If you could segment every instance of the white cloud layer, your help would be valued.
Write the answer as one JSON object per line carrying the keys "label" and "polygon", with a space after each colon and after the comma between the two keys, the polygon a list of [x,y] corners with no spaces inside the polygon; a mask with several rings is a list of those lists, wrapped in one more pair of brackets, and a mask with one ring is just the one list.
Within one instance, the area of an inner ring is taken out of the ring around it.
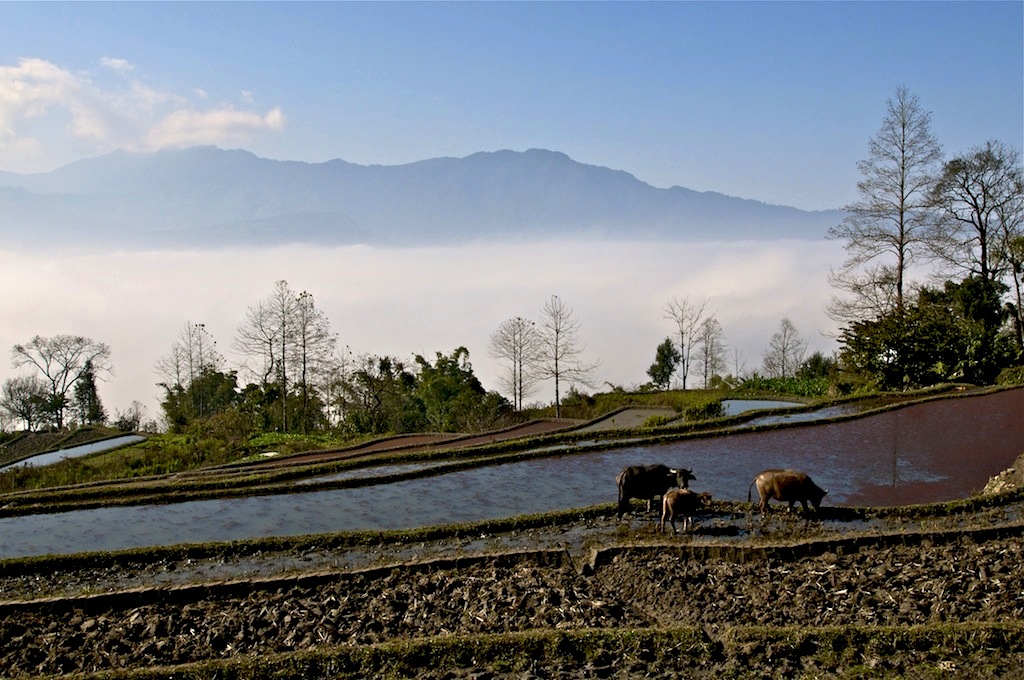
{"label": "white cloud layer", "polygon": [[280,107],[258,112],[252,105],[251,92],[242,97],[243,110],[229,104],[211,103],[201,89],[194,90],[191,98],[153,88],[137,77],[133,65],[122,59],[103,56],[99,64],[118,76],[113,85],[84,73],[75,73],[43,59],[22,58],[13,66],[0,65],[0,168],[23,172],[48,170],[82,155],[95,155],[116,149],[145,150],[201,144],[236,145],[250,142],[260,135],[281,132],[287,119]]}
{"label": "white cloud layer", "polygon": [[[146,405],[148,417],[158,417],[160,391],[154,365],[170,348],[187,322],[204,323],[229,361],[236,365],[242,360],[231,351],[233,337],[248,308],[269,295],[276,280],[287,280],[292,290],[310,292],[340,338],[353,352],[410,358],[417,353],[430,358],[466,345],[477,376],[488,389],[498,389],[501,366],[488,356],[488,338],[503,320],[519,315],[539,321],[542,304],[557,293],[577,314],[587,361],[601,361],[594,381],[629,387],[644,383],[657,345],[674,329],[662,310],[670,297],[709,298],[708,308],[723,325],[730,372],[738,355],[740,370],[754,370],[783,317],[790,317],[813,351],[833,352],[836,344],[828,336],[834,327],[823,311],[832,292],[826,283],[829,266],[842,260],[841,246],[833,242],[757,242],[724,244],[565,242],[555,243],[403,249],[290,247],[228,252],[123,253],[58,257],[0,251],[0,351],[37,335],[82,334],[112,346],[115,376],[99,388],[110,415],[137,400]],[[18,374],[7,362],[0,366],[0,381]],[[549,402],[554,391],[545,386],[532,399]]]}

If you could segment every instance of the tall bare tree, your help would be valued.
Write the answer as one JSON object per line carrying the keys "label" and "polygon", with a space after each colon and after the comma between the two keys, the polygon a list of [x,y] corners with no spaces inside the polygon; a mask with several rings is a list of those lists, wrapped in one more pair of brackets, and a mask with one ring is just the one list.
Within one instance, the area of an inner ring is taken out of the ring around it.
{"label": "tall bare tree", "polygon": [[323,391],[326,399],[326,381],[329,376],[329,367],[334,354],[337,342],[337,336],[331,332],[329,321],[323,311],[317,308],[312,294],[304,291],[297,297],[294,320],[292,327],[294,338],[288,358],[293,364],[293,374],[300,393],[300,427],[305,434],[310,424],[312,396],[318,396]]}
{"label": "tall bare tree", "polygon": [[57,429],[63,428],[65,410],[69,404],[69,394],[89,363],[95,377],[113,372],[110,362],[111,351],[109,346],[81,336],[63,334],[50,337],[36,336],[26,344],[15,345],[12,350],[12,364],[15,368],[27,365],[34,366],[41,374],[48,388],[48,399],[47,410],[52,416]]}
{"label": "tall bare tree", "polygon": [[188,390],[191,397],[192,413],[200,418],[209,415],[208,401],[210,396],[205,388],[209,387],[201,378],[224,368],[226,360],[216,347],[216,342],[203,323],[186,322],[177,339],[173,342],[169,353],[159,358],[155,368],[164,380],[159,384],[171,392],[185,392],[189,386],[196,385],[199,389]]}
{"label": "tall bare tree", "polygon": [[287,397],[290,384],[289,359],[294,353],[293,343],[295,339],[294,325],[299,306],[298,297],[284,280],[279,280],[268,297],[248,308],[245,319],[239,327],[235,339],[235,348],[244,355],[261,363],[255,369],[247,363],[247,367],[260,381],[260,385],[265,389],[272,383],[276,383],[281,393],[281,424],[283,431],[288,429]]}
{"label": "tall bare tree", "polygon": [[858,321],[892,312],[903,315],[907,273],[918,251],[917,246],[924,239],[929,210],[929,193],[941,161],[941,148],[931,131],[931,116],[905,86],[899,86],[894,98],[887,101],[887,111],[880,130],[869,141],[869,157],[856,164],[863,177],[858,184],[859,200],[843,208],[848,214],[841,224],[831,229],[828,235],[845,241],[847,259],[841,269],[831,273],[831,285],[849,294],[848,298],[834,297],[828,311],[836,321]]}
{"label": "tall bare tree", "polygon": [[679,353],[681,358],[679,365],[682,381],[682,389],[686,390],[693,349],[702,323],[704,319],[704,313],[709,300],[696,303],[691,302],[688,297],[682,298],[674,297],[664,306],[665,318],[673,321],[676,325]]}
{"label": "tall bare tree", "polygon": [[[326,392],[338,337],[332,332],[326,315],[316,307],[313,295],[305,291],[296,294],[284,280],[279,280],[268,297],[249,307],[235,338],[235,348],[249,359],[246,366],[265,391],[273,384],[280,393],[280,426],[285,432],[297,426],[305,432],[322,410],[312,410],[314,398],[328,399]],[[288,404],[294,390],[297,397],[300,422],[292,422]]]}
{"label": "tall bare tree", "polygon": [[525,398],[534,392],[539,381],[533,367],[537,363],[542,346],[540,334],[534,322],[520,317],[514,317],[503,322],[490,336],[489,354],[492,358],[508,362],[507,368],[499,378],[502,388],[512,395],[513,406],[516,411],[522,410]]}
{"label": "tall bare tree", "polygon": [[599,364],[583,364],[581,357],[585,347],[579,337],[580,322],[575,318],[572,308],[567,305],[555,294],[542,307],[542,316],[540,324],[541,346],[538,356],[537,375],[542,379],[554,379],[556,416],[561,417],[560,402],[560,386],[563,381],[576,382],[589,385],[592,372]]}
{"label": "tall bare tree", "polygon": [[724,341],[725,335],[720,322],[714,317],[709,317],[702,323],[698,333],[698,344],[695,358],[700,366],[704,389],[708,387],[711,378],[719,374],[726,369],[725,354],[727,348]]}
{"label": "tall bare tree", "polygon": [[[222,370],[227,362],[218,349],[216,341],[208,331],[204,323],[186,322],[167,354],[160,357],[155,365],[155,369],[162,379],[161,384],[169,388],[186,387],[203,375],[209,372]],[[203,414],[200,408],[197,413]]]}
{"label": "tall bare tree", "polygon": [[779,330],[772,336],[767,349],[763,357],[763,366],[767,376],[775,378],[785,378],[794,376],[802,361],[807,348],[807,341],[800,336],[795,326],[790,319],[784,318],[780,323]]}
{"label": "tall bare tree", "polygon": [[329,424],[336,427],[342,423],[345,419],[347,403],[345,398],[347,386],[350,382],[352,373],[355,368],[355,364],[351,349],[347,345],[336,350],[333,356],[328,360],[325,375],[325,390],[326,410]]}
{"label": "tall bare tree", "polygon": [[266,301],[260,301],[248,308],[244,320],[237,330],[233,345],[236,351],[246,357],[243,367],[258,383],[262,387],[266,388],[273,380],[281,359],[281,343],[279,333],[270,307]]}

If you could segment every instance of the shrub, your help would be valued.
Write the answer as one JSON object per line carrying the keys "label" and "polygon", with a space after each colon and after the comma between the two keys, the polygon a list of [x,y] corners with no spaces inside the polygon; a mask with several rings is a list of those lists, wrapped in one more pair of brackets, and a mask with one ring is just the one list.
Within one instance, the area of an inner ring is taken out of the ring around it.
{"label": "shrub", "polygon": [[641,424],[641,428],[653,428],[665,425],[677,419],[677,416],[673,415],[653,415],[643,420],[645,421]]}
{"label": "shrub", "polygon": [[999,374],[996,380],[996,384],[1003,385],[1007,385],[1024,384],[1024,366],[1014,366],[1002,370]]}
{"label": "shrub", "polygon": [[827,394],[830,386],[828,377],[811,377],[767,378],[755,374],[740,385],[739,390],[743,391],[812,397],[823,396]]}
{"label": "shrub", "polygon": [[686,421],[706,420],[716,418],[724,417],[724,408],[720,400],[715,400],[692,406],[685,409],[684,414]]}
{"label": "shrub", "polygon": [[219,442],[228,450],[237,450],[247,443],[253,432],[251,421],[234,407],[202,419],[197,419],[188,425],[186,433],[197,439],[204,440],[213,440]]}

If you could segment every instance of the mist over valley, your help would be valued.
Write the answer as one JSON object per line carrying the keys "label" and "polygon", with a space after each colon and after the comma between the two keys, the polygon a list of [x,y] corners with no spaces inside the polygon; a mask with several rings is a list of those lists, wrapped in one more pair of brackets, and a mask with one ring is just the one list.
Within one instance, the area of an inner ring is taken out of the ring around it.
{"label": "mist over valley", "polygon": [[[248,308],[269,296],[277,280],[286,280],[293,290],[310,292],[338,335],[339,346],[352,352],[394,356],[410,362],[416,353],[428,358],[466,346],[476,374],[487,390],[498,390],[501,364],[488,356],[488,338],[503,320],[517,316],[539,320],[542,305],[554,293],[571,306],[580,322],[585,360],[601,364],[593,374],[595,390],[642,385],[658,344],[674,330],[663,309],[670,297],[708,298],[708,312],[716,315],[724,328],[728,372],[755,370],[782,317],[790,318],[809,343],[808,352],[834,350],[833,325],[823,311],[832,291],[826,282],[829,265],[842,260],[842,247],[834,241],[620,242],[597,240],[563,240],[540,243],[495,243],[458,246],[393,248],[300,245],[216,250],[119,251],[53,255],[38,251],[0,251],[0,277],[7,290],[33,288],[33,296],[7,295],[0,302],[0,346],[8,349],[37,335],[80,334],[111,345],[114,374],[98,388],[109,413],[128,408],[135,399],[146,405],[148,417],[158,418],[161,394],[155,363],[170,350],[186,323],[203,323],[233,368],[242,362],[231,346]],[[545,383],[528,401],[551,402],[554,391]],[[9,367],[0,374],[9,378],[17,373]]]}

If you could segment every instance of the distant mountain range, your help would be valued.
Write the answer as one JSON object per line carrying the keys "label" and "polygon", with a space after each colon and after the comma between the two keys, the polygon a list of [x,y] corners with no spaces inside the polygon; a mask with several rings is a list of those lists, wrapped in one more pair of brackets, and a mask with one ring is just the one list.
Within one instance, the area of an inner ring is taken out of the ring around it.
{"label": "distant mountain range", "polygon": [[544,150],[481,152],[462,158],[438,158],[396,166],[364,166],[336,160],[320,163],[268,160],[242,150],[196,147],[147,153],[118,152],[72,163],[50,172],[26,175],[0,172],[0,233],[11,246],[39,244],[131,248],[209,248],[306,243],[324,245],[366,244],[390,246],[446,245],[478,241],[547,239],[565,237],[674,241],[818,239],[843,218],[840,211],[810,211],[678,187],[657,189],[622,171],[579,163],[562,153]]}

